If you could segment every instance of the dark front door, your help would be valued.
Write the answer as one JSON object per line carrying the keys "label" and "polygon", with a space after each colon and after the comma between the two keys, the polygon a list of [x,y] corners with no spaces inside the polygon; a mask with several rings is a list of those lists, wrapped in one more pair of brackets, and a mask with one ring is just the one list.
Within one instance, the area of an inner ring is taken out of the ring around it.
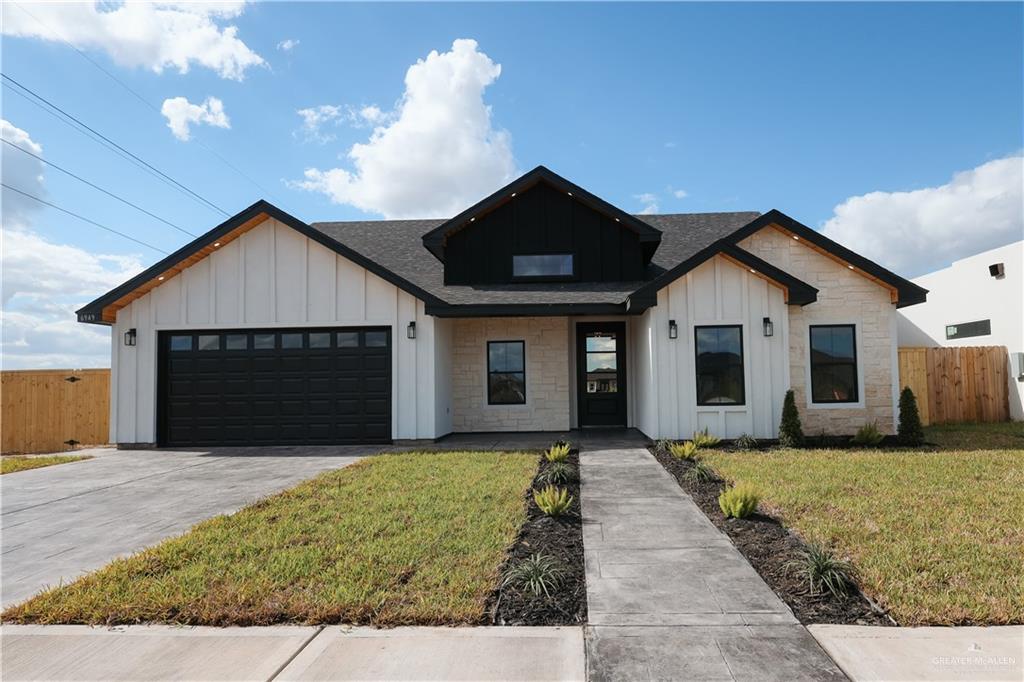
{"label": "dark front door", "polygon": [[159,408],[158,443],[169,446],[381,443],[391,441],[391,340],[388,328],[318,328],[314,329],[257,329],[172,331],[160,333]]}
{"label": "dark front door", "polygon": [[621,322],[602,322],[598,323],[577,323],[578,414],[580,427],[626,427],[626,387],[625,324]]}

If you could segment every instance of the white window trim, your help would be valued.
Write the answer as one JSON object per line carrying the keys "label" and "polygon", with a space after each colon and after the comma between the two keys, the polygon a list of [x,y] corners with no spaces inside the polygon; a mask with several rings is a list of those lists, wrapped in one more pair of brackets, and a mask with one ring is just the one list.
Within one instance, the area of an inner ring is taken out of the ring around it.
{"label": "white window trim", "polygon": [[[809,319],[803,330],[803,341],[805,353],[805,382],[806,404],[808,409],[824,410],[833,409],[865,409],[865,393],[863,351],[862,331],[860,323],[847,319]],[[810,327],[823,325],[852,325],[854,329],[856,349],[856,362],[858,389],[858,402],[828,403],[814,402],[811,378],[811,354]]]}
{"label": "white window trim", "polygon": [[[532,392],[530,387],[529,366],[529,343],[527,339],[502,336],[484,338],[482,346],[483,366],[482,384],[483,390],[482,408],[489,411],[500,410],[528,411],[532,409]],[[524,361],[524,377],[526,388],[525,403],[495,404],[489,403],[489,391],[488,352],[489,342],[514,341],[523,343]]]}

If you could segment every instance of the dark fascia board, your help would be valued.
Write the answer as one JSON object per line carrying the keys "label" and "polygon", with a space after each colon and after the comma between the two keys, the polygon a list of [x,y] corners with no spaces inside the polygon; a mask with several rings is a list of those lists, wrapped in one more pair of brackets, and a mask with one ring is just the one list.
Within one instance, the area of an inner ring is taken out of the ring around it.
{"label": "dark fascia board", "polygon": [[442,300],[389,270],[262,199],[171,254],[131,279],[76,311],[79,322],[107,325],[102,319],[102,309],[119,299],[143,284],[152,280],[192,254],[212,244],[244,223],[262,214],[275,219],[359,265],[392,284],[429,304],[445,304]]}
{"label": "dark fascia board", "polygon": [[630,312],[640,312],[656,304],[658,291],[716,255],[723,254],[729,256],[788,289],[788,305],[804,305],[816,301],[818,290],[810,285],[748,252],[740,248],[726,239],[721,239],[711,244],[689,258],[663,273],[631,294],[626,302]]}
{"label": "dark fascia board", "polygon": [[897,292],[897,308],[925,302],[928,291],[872,261],[852,251],[776,209],[772,209],[725,238],[734,244],[739,242],[763,228],[772,224],[776,224],[881,281],[894,287]]}
{"label": "dark fascia board", "polygon": [[572,316],[583,315],[622,315],[630,312],[624,303],[567,303],[560,304],[427,304],[425,308],[426,314],[441,318],[474,317]]}
{"label": "dark fascia board", "polygon": [[439,261],[444,262],[444,241],[449,234],[465,225],[471,218],[488,211],[507,200],[511,192],[519,193],[542,181],[547,183],[559,190],[572,194],[573,198],[598,211],[618,220],[620,224],[638,234],[640,242],[649,245],[645,249],[645,254],[648,261],[661,240],[662,232],[643,221],[609,203],[541,165],[535,168],[424,235],[422,239],[424,245]]}

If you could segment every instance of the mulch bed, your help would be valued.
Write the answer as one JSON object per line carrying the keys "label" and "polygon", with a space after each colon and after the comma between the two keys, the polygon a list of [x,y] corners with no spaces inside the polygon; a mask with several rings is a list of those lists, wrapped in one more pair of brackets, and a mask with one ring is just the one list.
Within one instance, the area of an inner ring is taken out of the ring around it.
{"label": "mulch bed", "polygon": [[728,535],[734,544],[766,582],[791,609],[798,620],[805,624],[896,625],[893,621],[858,591],[844,599],[837,598],[828,593],[818,595],[810,593],[805,582],[785,565],[807,546],[800,538],[789,531],[774,518],[757,513],[745,519],[727,519],[718,506],[718,496],[725,486],[721,480],[695,482],[684,479],[685,472],[692,467],[692,463],[674,458],[669,453],[650,445],[649,450],[716,526]]}
{"label": "mulch bed", "polygon": [[[502,568],[498,585],[488,599],[486,614],[486,623],[496,625],[574,625],[586,622],[587,615],[582,522],[580,502],[579,467],[579,451],[573,448],[568,460],[577,472],[577,481],[561,486],[568,488],[573,500],[569,513],[557,518],[548,517],[538,509],[532,498],[532,488],[543,488],[538,479],[550,464],[541,454],[537,476],[524,501],[527,507],[527,518]],[[536,552],[552,556],[561,562],[566,574],[550,596],[537,595],[510,585],[504,587],[500,584],[506,570]]]}

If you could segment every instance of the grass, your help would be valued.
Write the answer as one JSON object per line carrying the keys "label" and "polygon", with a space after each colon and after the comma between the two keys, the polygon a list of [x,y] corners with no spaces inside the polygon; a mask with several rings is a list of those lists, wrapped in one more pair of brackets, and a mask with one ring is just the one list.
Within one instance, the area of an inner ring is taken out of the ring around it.
{"label": "grass", "polygon": [[235,513],[203,521],[187,533],[111,564],[66,586],[51,589],[1,614],[8,622],[104,624],[150,622],[214,625],[248,625],[278,623],[461,624],[481,621],[486,598],[499,580],[499,566],[525,518],[525,494],[537,470],[536,453],[431,452],[380,455],[317,477]]}
{"label": "grass", "polygon": [[976,423],[937,425],[925,427],[925,441],[938,444],[942,449],[957,450],[1009,449],[1024,450],[1024,422],[1006,422],[1002,423]]}
{"label": "grass", "polygon": [[946,426],[929,430],[928,440],[945,444],[939,451],[786,449],[763,452],[706,452],[705,458],[727,481],[752,483],[762,491],[762,506],[809,540],[835,549],[839,556],[851,559],[863,590],[883,605],[901,625],[997,624],[1024,623],[1024,450],[1021,446],[996,448],[998,444],[1018,442],[1022,425]]}
{"label": "grass", "polygon": [[0,475],[72,462],[90,459],[93,457],[86,455],[55,455],[29,456],[13,455],[0,457]]}

